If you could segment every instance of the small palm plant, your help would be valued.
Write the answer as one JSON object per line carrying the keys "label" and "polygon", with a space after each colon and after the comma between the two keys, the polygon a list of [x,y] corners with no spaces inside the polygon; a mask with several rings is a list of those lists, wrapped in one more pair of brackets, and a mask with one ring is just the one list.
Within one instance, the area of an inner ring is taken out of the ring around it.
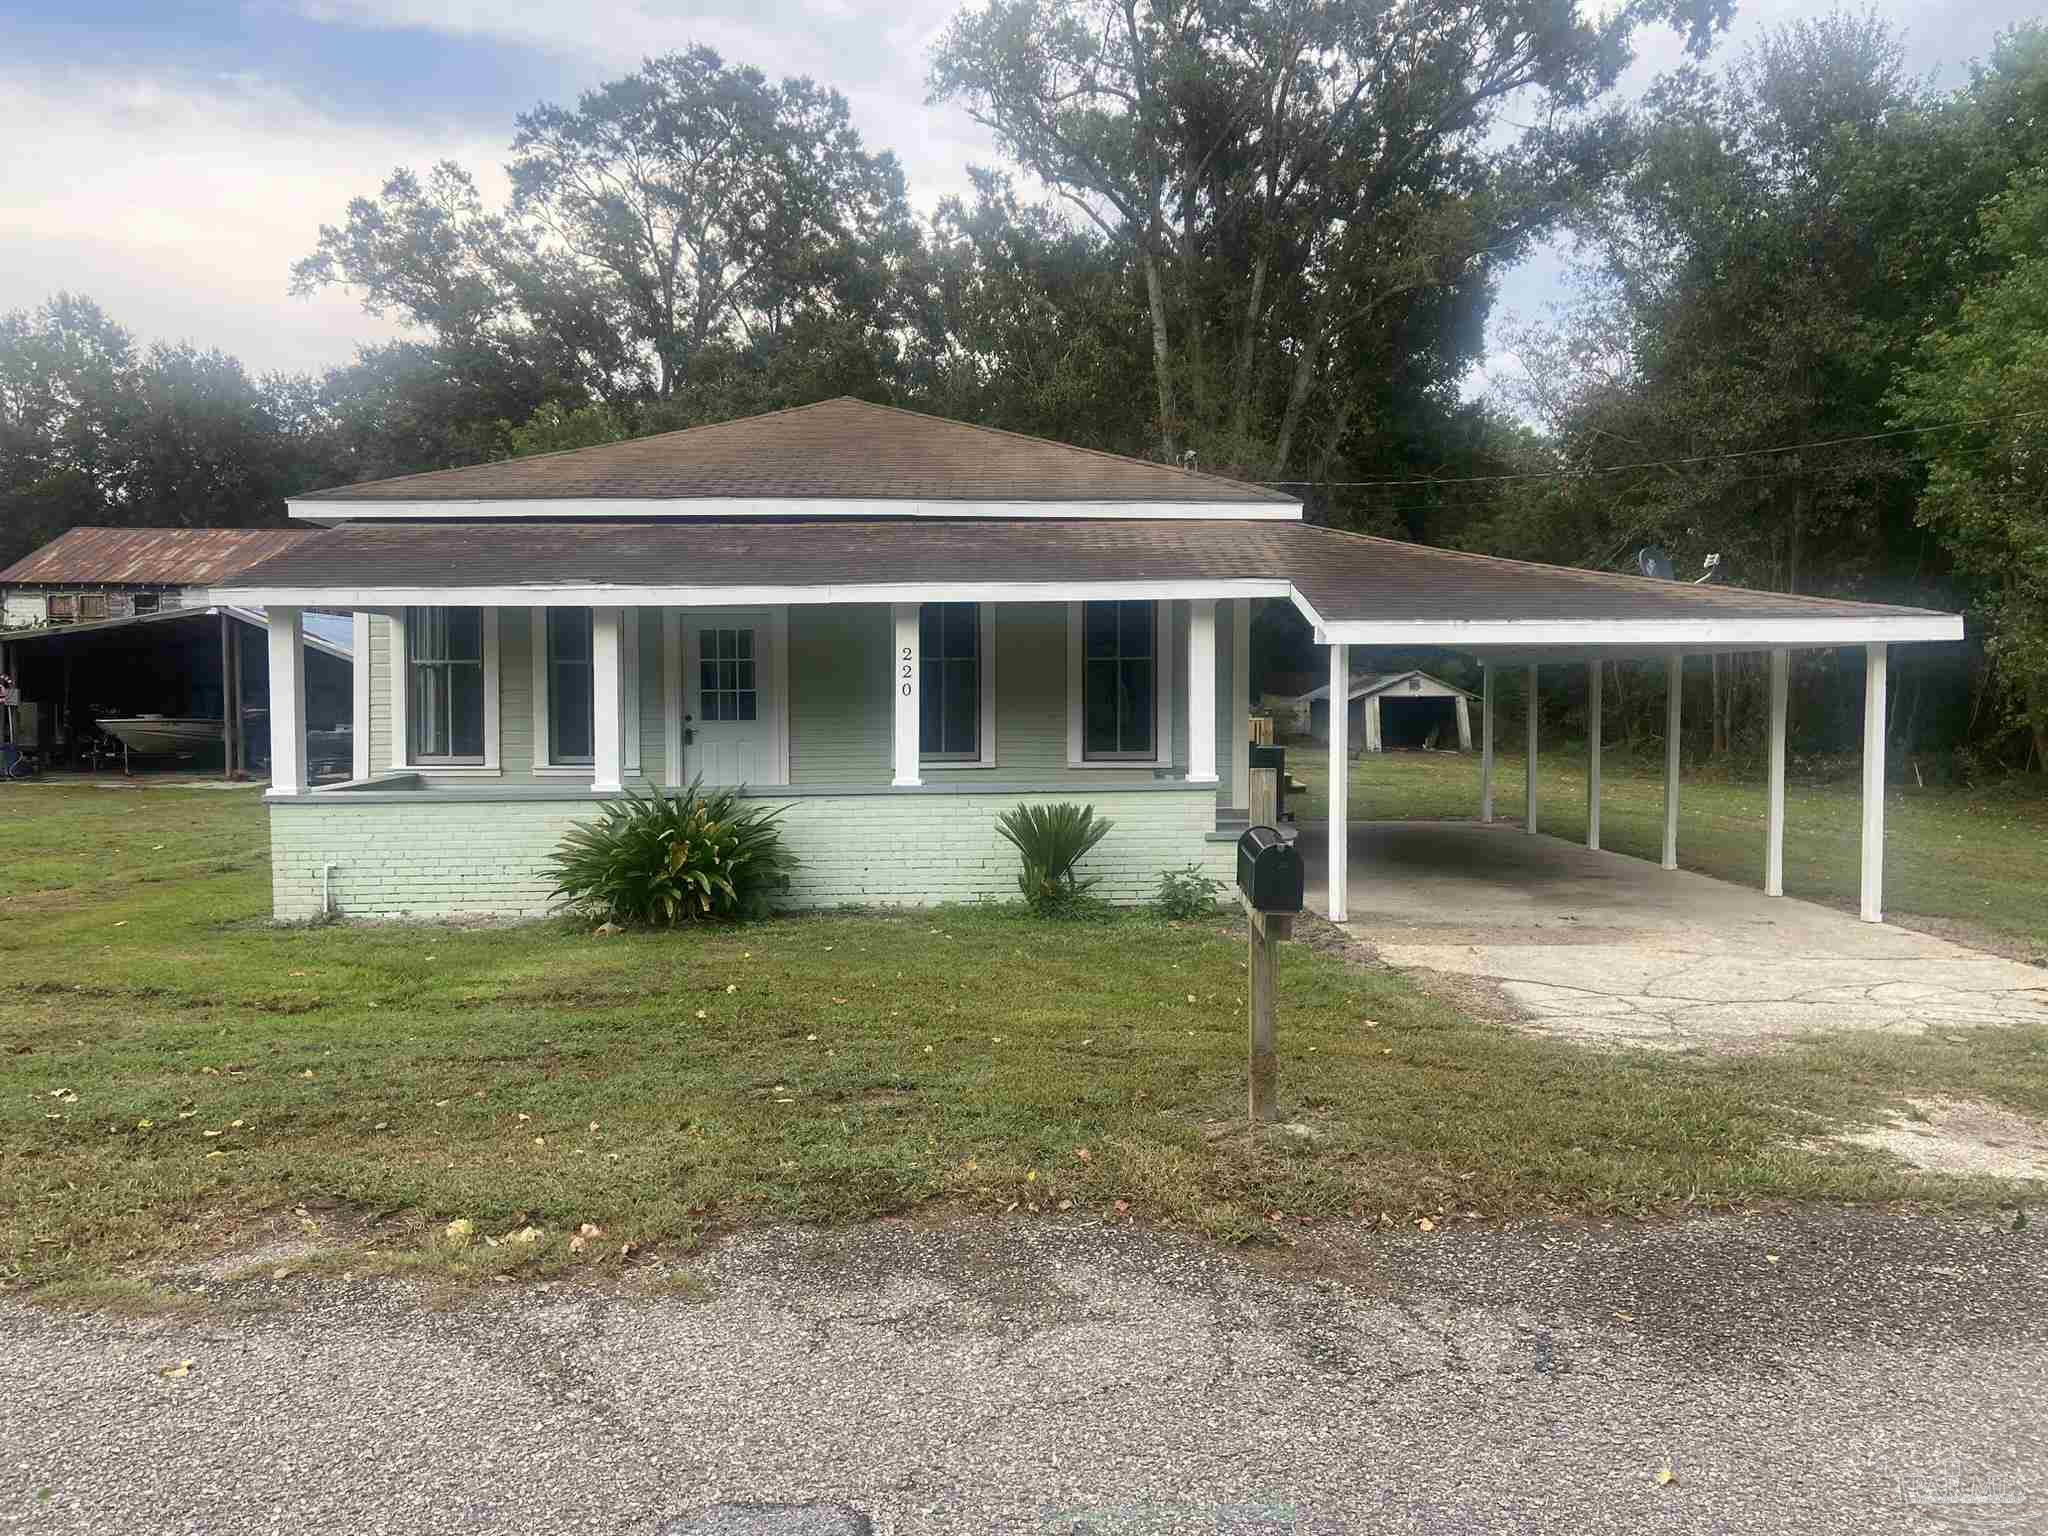
{"label": "small palm plant", "polygon": [[788,890],[795,857],[780,841],[779,808],[745,804],[735,789],[704,790],[698,781],[679,794],[633,792],[607,805],[596,821],[570,828],[550,861],[557,883],[553,894],[568,905],[593,909],[620,924],[672,926],[689,921],[756,918],[767,913],[775,896]]}
{"label": "small palm plant", "polygon": [[1074,913],[1097,880],[1077,878],[1076,866],[1111,830],[1113,823],[1090,808],[1064,802],[1048,806],[1022,804],[997,818],[998,833],[1018,849],[1023,863],[1018,883],[1029,908],[1042,917]]}

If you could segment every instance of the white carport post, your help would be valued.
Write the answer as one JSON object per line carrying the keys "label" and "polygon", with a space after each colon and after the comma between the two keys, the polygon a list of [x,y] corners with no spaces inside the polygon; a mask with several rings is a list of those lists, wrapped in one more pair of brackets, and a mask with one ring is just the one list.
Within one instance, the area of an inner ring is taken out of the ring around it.
{"label": "white carport post", "polygon": [[1783,896],[1783,862],[1788,693],[1789,689],[1789,652],[1781,647],[1769,652],[1769,728],[1767,754],[1768,795],[1767,838],[1764,892],[1769,897]]}
{"label": "white carport post", "polygon": [[1677,870],[1677,845],[1681,751],[1683,654],[1673,654],[1667,660],[1667,704],[1664,802],[1665,818],[1661,867],[1666,870]]}
{"label": "white carport post", "polygon": [[1329,648],[1330,681],[1327,854],[1328,915],[1332,922],[1344,922],[1348,915],[1348,760],[1349,712],[1348,707],[1349,645],[1332,643]]}
{"label": "white carport post", "polygon": [[599,606],[592,608],[593,716],[593,792],[617,794],[623,790],[622,711],[622,648],[623,610],[616,606]]}
{"label": "white carport post", "polygon": [[295,796],[307,793],[305,734],[306,715],[303,630],[303,610],[295,606],[267,606],[271,749],[271,794]]}
{"label": "white carport post", "polygon": [[1527,707],[1526,711],[1527,763],[1525,794],[1525,833],[1532,835],[1538,832],[1538,774],[1540,697],[1538,690],[1538,666],[1531,663],[1526,670]]}
{"label": "white carport post", "polygon": [[900,787],[920,786],[921,705],[920,610],[918,603],[899,603],[892,605],[894,640],[891,671],[894,711],[893,786]]}
{"label": "white carport post", "polygon": [[1187,652],[1188,783],[1217,784],[1216,681],[1216,603],[1214,599],[1190,600]]}
{"label": "white carport post", "polygon": [[1888,646],[1882,642],[1866,644],[1864,747],[1863,752],[1860,916],[1867,922],[1881,923],[1884,845],[1884,809],[1888,659]]}
{"label": "white carport post", "polygon": [[1598,852],[1600,844],[1602,745],[1602,698],[1604,663],[1597,658],[1589,664],[1588,681],[1588,755],[1586,847]]}
{"label": "white carport post", "polygon": [[1482,664],[1482,678],[1480,792],[1480,822],[1489,826],[1494,821],[1494,784],[1496,702],[1495,668],[1490,663]]}

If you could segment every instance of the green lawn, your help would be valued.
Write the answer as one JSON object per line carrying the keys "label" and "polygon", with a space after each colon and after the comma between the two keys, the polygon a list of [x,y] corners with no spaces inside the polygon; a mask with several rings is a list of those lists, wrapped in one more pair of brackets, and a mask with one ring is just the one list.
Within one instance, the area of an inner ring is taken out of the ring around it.
{"label": "green lawn", "polygon": [[[1885,915],[1902,923],[1930,919],[2003,936],[2048,957],[2048,801],[2017,798],[2007,792],[1890,787],[1887,793]],[[1860,881],[1860,793],[1857,784],[1800,782],[1788,780],[1785,879],[1787,894],[1854,909]],[[1478,815],[1479,771],[1477,754],[1398,752],[1363,755],[1351,765],[1349,811],[1352,820],[1465,818]],[[1692,775],[1681,782],[1680,865],[1722,879],[1761,886],[1767,802],[1763,784]],[[1650,859],[1662,857],[1663,811],[1662,768],[1638,764],[1610,750],[1603,765],[1602,843],[1609,850]],[[1540,757],[1538,828],[1582,842],[1586,827],[1586,761],[1583,749]],[[1296,743],[1288,751],[1288,772],[1311,787],[1298,806],[1303,819],[1327,814],[1327,755],[1312,744]],[[1526,758],[1503,755],[1496,764],[1495,814],[1519,822],[1524,808]]]}
{"label": "green lawn", "polygon": [[[459,1274],[617,1262],[621,1242],[679,1249],[716,1230],[769,1220],[853,1220],[929,1206],[1156,1221],[1239,1241],[1327,1218],[1468,1220],[1534,1212],[1652,1211],[1781,1197],[1877,1199],[1925,1189],[1868,1154],[1823,1158],[1797,1143],[1838,1118],[1867,1121],[1908,1092],[1967,1092],[2048,1115],[2048,1031],[2000,1028],[1931,1041],[1849,1041],[1730,1062],[1595,1053],[1469,1021],[1395,976],[1290,945],[1283,964],[1282,1104],[1320,1132],[1315,1142],[1219,1133],[1242,1111],[1244,943],[1232,919],[1174,926],[1145,916],[1051,926],[1002,908],[794,918],[738,929],[599,937],[568,921],[518,927],[277,927],[268,923],[265,813],[250,794],[4,786],[0,804],[0,1280],[33,1289],[87,1286],[228,1245],[257,1218],[305,1204],[378,1217],[387,1259]],[[474,1222],[478,1239],[458,1252],[440,1234],[455,1219]],[[1995,1199],[1993,1185],[1941,1185],[1938,1198]],[[568,1238],[585,1222],[606,1235],[574,1254]],[[483,1244],[532,1226],[535,1241]]]}

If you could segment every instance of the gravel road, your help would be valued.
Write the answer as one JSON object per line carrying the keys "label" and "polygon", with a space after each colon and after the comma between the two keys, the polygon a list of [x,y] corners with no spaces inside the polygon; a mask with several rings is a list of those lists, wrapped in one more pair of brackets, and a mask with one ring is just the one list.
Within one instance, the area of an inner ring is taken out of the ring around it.
{"label": "gravel road", "polygon": [[701,1260],[709,1300],[638,1300],[561,1283],[437,1310],[406,1285],[302,1277],[216,1284],[208,1316],[143,1322],[54,1314],[0,1301],[0,1528],[42,1532],[395,1532],[874,1533],[1789,1532],[2048,1530],[2048,1239],[1999,1220],[1856,1210],[1802,1211],[1650,1227],[1538,1227],[1391,1236],[1326,1232],[1286,1263],[1120,1227],[968,1222],[754,1235]]}

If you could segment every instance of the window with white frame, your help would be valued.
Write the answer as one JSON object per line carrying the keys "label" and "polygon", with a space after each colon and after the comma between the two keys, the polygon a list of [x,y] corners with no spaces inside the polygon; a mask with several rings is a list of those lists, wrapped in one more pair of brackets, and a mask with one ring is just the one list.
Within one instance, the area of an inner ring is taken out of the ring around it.
{"label": "window with white frame", "polygon": [[591,764],[595,759],[593,614],[591,609],[551,607],[545,610],[546,686],[548,762],[562,765]]}
{"label": "window with white frame", "polygon": [[757,719],[758,697],[752,627],[718,627],[703,627],[699,633],[699,719],[708,722],[751,722]]}
{"label": "window with white frame", "polygon": [[1152,761],[1159,758],[1161,678],[1157,604],[1150,601],[1089,601],[1082,605],[1080,642],[1082,759],[1094,761]]}
{"label": "window with white frame", "polygon": [[408,748],[413,762],[484,763],[485,754],[484,612],[479,608],[417,607],[408,609],[405,622]]}
{"label": "window with white frame", "polygon": [[958,602],[922,604],[919,615],[920,707],[920,758],[934,761],[975,763],[989,761],[991,744],[987,739],[988,637],[984,632],[984,615],[980,604]]}

